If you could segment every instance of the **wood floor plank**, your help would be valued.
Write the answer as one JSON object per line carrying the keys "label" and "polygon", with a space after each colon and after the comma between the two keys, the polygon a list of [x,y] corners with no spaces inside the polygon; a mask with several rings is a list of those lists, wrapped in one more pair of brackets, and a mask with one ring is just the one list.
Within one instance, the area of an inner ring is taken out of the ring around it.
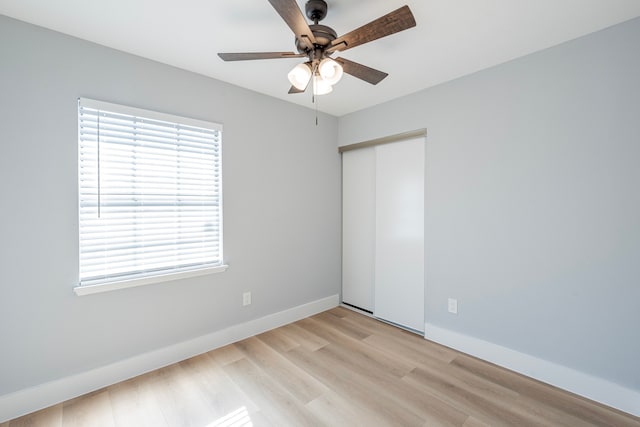
{"label": "wood floor plank", "polygon": [[373,389],[363,384],[352,380],[350,371],[343,366],[327,364],[319,355],[322,349],[312,353],[301,348],[297,348],[287,352],[286,357],[295,364],[323,381],[329,387],[337,393],[350,401],[356,407],[364,409],[375,416],[380,426],[421,426],[425,423],[423,419],[402,407],[397,405],[384,394],[382,389]]}
{"label": "wood floor plank", "polygon": [[536,401],[572,415],[588,423],[599,425],[613,425],[623,427],[635,427],[640,426],[640,418],[631,416],[567,392],[489,363],[461,353],[451,364],[456,367],[470,372],[474,375],[488,379],[516,391],[523,396],[527,396]]}
{"label": "wood floor plank", "polygon": [[324,324],[328,325],[336,329],[346,336],[357,340],[361,340],[371,335],[371,332],[364,328],[359,324],[346,322],[344,319],[329,312],[323,312],[311,317],[310,319],[320,320]]}
{"label": "wood floor plank", "polygon": [[319,314],[88,394],[5,423],[0,423],[0,427],[103,427],[163,427],[186,426],[200,427],[365,426],[435,426],[480,427],[495,426],[640,427],[640,418],[616,410],[458,352],[351,310],[338,307]]}
{"label": "wood floor plank", "polygon": [[[453,425],[460,426],[467,418],[467,414],[462,413],[449,405],[435,398],[425,399],[419,396],[416,390],[397,381],[398,377],[394,376],[394,367],[390,367],[388,363],[379,363],[386,358],[374,348],[368,348],[360,343],[359,339],[368,335],[355,333],[341,337],[312,322],[316,319],[324,322],[327,318],[323,316],[315,316],[308,321],[301,322],[303,326],[320,334],[333,343],[319,350],[315,353],[326,358],[325,364],[331,366],[341,365],[347,368],[345,375],[352,383],[360,383],[364,389],[377,389],[382,385],[385,390],[375,392],[386,394],[389,401],[393,402],[397,396],[402,396],[401,400],[394,403],[399,407],[404,406],[407,411],[411,412],[436,425]],[[332,319],[326,324],[342,332],[340,323]],[[406,370],[400,372],[398,376],[406,375],[414,365],[407,365]],[[396,359],[393,364],[398,364]]]}
{"label": "wood floor plank", "polygon": [[194,426],[205,425],[217,416],[192,381],[189,380],[187,372],[178,364],[174,364],[153,372],[149,377],[149,384],[162,413],[168,425],[173,426],[179,425]]}
{"label": "wood floor plank", "polygon": [[419,354],[420,358],[435,358],[447,362],[453,360],[459,353],[449,348],[425,339],[420,335],[400,329],[377,319],[357,313],[352,310],[338,307],[342,312],[346,312],[342,319],[344,323],[354,323],[367,330],[370,336],[363,340],[367,341],[379,343],[381,347],[396,349],[409,349]]}
{"label": "wood floor plank", "polygon": [[343,318],[345,317],[347,313],[346,314],[347,310],[344,307],[338,306],[331,309],[325,311],[328,313],[334,314],[336,316]]}
{"label": "wood floor plank", "polygon": [[[370,334],[383,335],[403,340],[415,341],[415,339],[419,339],[421,341],[425,341],[421,335],[402,329],[371,316],[360,313],[354,310],[341,307],[336,307],[331,312],[335,315],[341,317],[344,322],[354,323],[367,330]],[[448,352],[455,355],[455,351],[443,346],[440,346],[443,352]]]}
{"label": "wood floor plank", "polygon": [[[367,345],[358,339],[345,335],[339,330],[328,324],[313,318],[307,318],[295,323],[309,332],[319,336],[330,343],[335,344],[334,348],[342,349],[343,353],[349,353],[354,350],[359,357],[371,359],[376,363],[380,365],[380,368],[392,373],[398,377],[402,377],[415,368],[416,365],[392,356],[387,353],[381,352]],[[344,357],[350,357],[348,354]]]}
{"label": "wood floor plank", "polygon": [[246,407],[240,407],[214,420],[202,427],[261,427],[265,426],[270,427],[277,427],[260,412],[258,411],[251,413],[248,411]]}
{"label": "wood floor plank", "polygon": [[465,422],[462,427],[491,427],[490,425],[478,420],[475,418],[470,416]]}
{"label": "wood floor plank", "polygon": [[314,351],[329,344],[327,341],[318,336],[307,331],[294,323],[279,328],[283,334],[287,335],[291,339],[299,345],[310,351]]}
{"label": "wood floor plank", "polygon": [[259,406],[260,410],[272,424],[280,426],[319,426],[319,420],[285,389],[273,381],[256,366],[247,359],[242,359],[235,362],[225,365],[224,369],[235,383],[244,390],[247,395]]}
{"label": "wood floor plank", "polygon": [[321,422],[321,425],[328,426],[359,426],[366,427],[380,425],[380,420],[374,416],[371,412],[359,410],[353,403],[344,397],[334,392],[330,391],[326,393],[310,402],[306,405],[309,410],[316,415]]}
{"label": "wood floor plank", "polygon": [[58,404],[13,420],[10,422],[0,423],[0,427],[62,427],[62,410],[63,406],[62,404]]}
{"label": "wood floor plank", "polygon": [[235,344],[243,353],[246,357],[259,367],[261,371],[270,376],[272,380],[278,383],[286,389],[297,399],[304,404],[318,397],[328,390],[327,387],[303,370],[296,366],[292,366],[284,357],[266,344],[257,337],[253,337],[241,341]]}
{"label": "wood floor plank", "polygon": [[119,383],[107,388],[112,408],[115,425],[126,427],[169,427],[161,411],[160,405],[155,398],[151,389],[147,386],[148,376],[141,376],[130,380]]}
{"label": "wood floor plank", "polygon": [[234,344],[230,344],[209,352],[208,353],[209,357],[215,361],[218,365],[222,366],[227,364],[232,363],[245,357]]}
{"label": "wood floor plank", "polygon": [[108,393],[106,389],[101,390],[90,394],[84,397],[71,400],[63,405],[63,425],[66,427],[115,427],[115,422],[111,405]]}
{"label": "wood floor plank", "polygon": [[419,388],[414,387],[409,383],[402,382],[390,372],[381,367],[372,359],[351,349],[347,355],[344,349],[331,344],[317,352],[318,357],[325,357],[328,365],[340,365],[345,367],[348,373],[350,381],[362,384],[364,388],[374,390],[380,388],[385,389],[379,391],[390,401],[421,417],[423,420],[433,424],[447,426],[461,426],[469,415],[433,395],[428,395],[421,393]]}
{"label": "wood floor plank", "polygon": [[452,405],[481,421],[500,426],[551,426],[548,420],[534,416],[515,404],[515,398],[493,395],[487,395],[478,390],[469,388],[461,381],[451,378],[437,369],[420,367],[402,379],[409,383],[422,388],[436,394]]}
{"label": "wood floor plank", "polygon": [[485,396],[489,396],[498,399],[517,399],[520,397],[518,393],[511,389],[487,380],[486,379],[470,375],[466,372],[457,370],[448,364],[443,368],[439,368],[440,372],[448,377],[457,381],[465,387]]}
{"label": "wood floor plank", "polygon": [[423,342],[413,342],[415,339],[408,340],[394,339],[384,335],[373,334],[363,340],[367,344],[382,351],[393,354],[400,354],[405,359],[415,365],[432,363],[432,361],[440,361],[444,363],[448,363],[452,361],[456,355],[443,352],[432,346],[427,342],[419,337],[414,337]]}
{"label": "wood floor plank", "polygon": [[262,339],[269,342],[271,347],[279,351],[288,351],[292,349],[301,345],[298,341],[293,338],[287,333],[284,331],[283,327],[268,331],[258,335]]}
{"label": "wood floor plank", "polygon": [[537,401],[525,396],[519,396],[516,400],[515,405],[522,408],[529,413],[534,414],[539,418],[545,420],[552,425],[556,426],[577,427],[596,427],[598,424],[576,417],[571,414],[548,405],[543,402]]}
{"label": "wood floor plank", "polygon": [[215,424],[205,427],[279,427],[278,424],[275,424],[264,415],[261,411],[258,411],[250,414],[248,422],[244,423],[238,423],[237,426],[233,424],[225,424],[223,419],[217,425]]}
{"label": "wood floor plank", "polygon": [[374,317],[357,312],[354,310],[341,307],[337,307],[330,311],[335,315],[342,318],[346,322],[354,323],[367,330],[372,334],[382,334],[394,337],[401,336],[418,336],[417,334],[398,328],[398,327],[377,319]]}
{"label": "wood floor plank", "polygon": [[211,358],[209,353],[206,353],[186,360],[179,363],[187,373],[188,371],[191,380],[200,392],[210,408],[217,418],[222,418],[239,410],[243,410],[252,416],[259,411],[259,407],[232,381],[224,371],[222,366],[216,363],[215,359]]}

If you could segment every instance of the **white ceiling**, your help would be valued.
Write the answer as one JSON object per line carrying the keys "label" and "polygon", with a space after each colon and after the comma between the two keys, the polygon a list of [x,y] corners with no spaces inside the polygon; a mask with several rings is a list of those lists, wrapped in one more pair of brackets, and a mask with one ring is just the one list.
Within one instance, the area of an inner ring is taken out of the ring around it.
{"label": "white ceiling", "polygon": [[[333,93],[319,98],[318,109],[339,116],[429,87],[546,48],[639,16],[640,0],[367,0],[327,0],[329,12],[322,24],[332,27],[341,35],[408,3],[418,23],[415,28],[352,49],[338,55],[389,73],[388,77],[375,87],[348,75],[335,86]],[[232,62],[224,62],[215,54],[223,52],[266,51],[295,51],[293,34],[266,0],[0,0],[0,13],[5,15],[127,52],[168,64],[312,108],[310,94],[287,95],[289,85],[286,75],[301,59],[284,59]],[[305,0],[296,0],[303,11]]]}

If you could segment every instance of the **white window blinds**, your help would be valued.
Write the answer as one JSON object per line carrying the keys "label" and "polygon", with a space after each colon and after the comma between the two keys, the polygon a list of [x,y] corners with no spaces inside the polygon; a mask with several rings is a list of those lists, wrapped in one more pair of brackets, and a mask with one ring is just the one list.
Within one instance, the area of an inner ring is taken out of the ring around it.
{"label": "white window blinds", "polygon": [[79,133],[79,192],[80,286],[126,281],[208,268],[222,265],[221,125],[81,98],[78,109]]}

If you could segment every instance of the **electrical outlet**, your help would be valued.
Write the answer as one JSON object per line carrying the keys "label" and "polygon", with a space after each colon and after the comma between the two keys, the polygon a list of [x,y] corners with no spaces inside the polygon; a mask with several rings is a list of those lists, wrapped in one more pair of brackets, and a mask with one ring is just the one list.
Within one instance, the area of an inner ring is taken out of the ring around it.
{"label": "electrical outlet", "polygon": [[244,292],[243,295],[243,306],[246,306],[251,304],[251,292]]}
{"label": "electrical outlet", "polygon": [[448,301],[448,312],[453,314],[457,314],[458,312],[458,308],[457,299],[449,298]]}

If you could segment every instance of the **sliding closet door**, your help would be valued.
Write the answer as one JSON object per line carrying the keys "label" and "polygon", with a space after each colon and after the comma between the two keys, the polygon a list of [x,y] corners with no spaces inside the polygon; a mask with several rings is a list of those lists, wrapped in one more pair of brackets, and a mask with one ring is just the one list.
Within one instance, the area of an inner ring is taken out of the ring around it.
{"label": "sliding closet door", "polygon": [[375,245],[374,237],[375,227],[375,152],[374,148],[359,149],[342,153],[343,171],[343,257],[342,280],[342,302],[370,312],[373,311],[374,255]]}
{"label": "sliding closet door", "polygon": [[425,158],[424,137],[400,142],[376,146],[375,188],[375,293],[374,316],[417,331],[424,331],[424,162]]}

